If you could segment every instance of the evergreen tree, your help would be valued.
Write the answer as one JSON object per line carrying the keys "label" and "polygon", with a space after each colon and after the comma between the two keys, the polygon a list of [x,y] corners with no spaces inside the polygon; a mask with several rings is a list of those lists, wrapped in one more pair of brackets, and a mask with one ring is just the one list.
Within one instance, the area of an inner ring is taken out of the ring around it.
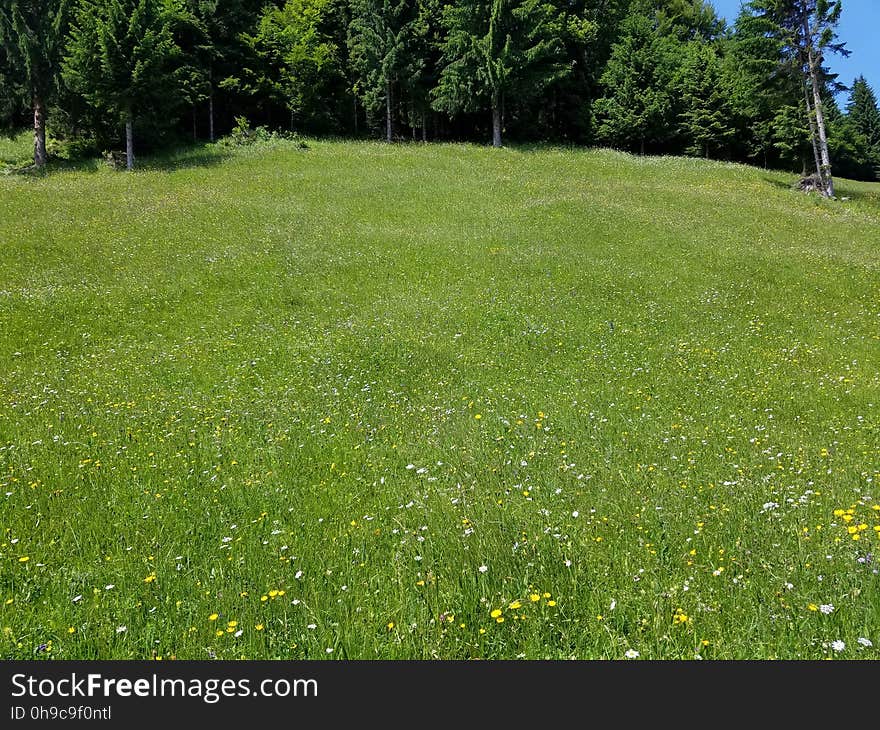
{"label": "evergreen tree", "polygon": [[434,108],[453,114],[463,111],[491,110],[493,147],[501,147],[505,98],[515,96],[521,101],[534,95],[549,83],[570,72],[572,64],[566,62],[560,40],[560,16],[553,6],[541,0],[463,0],[444,9],[444,22],[448,35],[443,47],[443,67],[435,95]]}
{"label": "evergreen tree", "polygon": [[859,76],[854,82],[847,107],[847,116],[856,131],[865,138],[869,147],[874,151],[876,155],[880,156],[880,109],[874,92],[863,75]]}
{"label": "evergreen tree", "polygon": [[159,104],[172,111],[179,97],[174,65],[180,54],[171,31],[171,19],[181,6],[173,0],[82,0],[72,31],[64,71],[67,82],[87,99],[91,105],[112,115],[124,124],[126,143],[126,166],[130,171],[134,165],[134,124],[139,115]]}
{"label": "evergreen tree", "polygon": [[409,88],[411,81],[420,77],[425,58],[418,53],[421,38],[427,34],[427,28],[419,3],[414,0],[351,0],[352,16],[349,35],[352,62],[358,74],[358,87],[369,109],[374,111],[383,106],[385,110],[385,136],[389,143],[395,138],[395,95],[402,87]]}
{"label": "evergreen tree", "polygon": [[614,47],[601,81],[606,93],[595,105],[598,122],[597,136],[600,141],[616,146],[645,153],[646,145],[664,141],[670,136],[673,116],[671,86],[675,69],[676,44],[674,40],[661,34],[652,19],[643,12],[634,12],[625,19],[621,28],[621,37]]}
{"label": "evergreen tree", "polygon": [[731,122],[732,115],[727,92],[721,84],[721,63],[717,53],[711,45],[698,42],[688,44],[685,60],[680,70],[676,86],[684,109],[680,115],[682,136],[689,142],[686,151],[690,154],[709,157],[711,152],[723,150],[736,134]]}
{"label": "evergreen tree", "polygon": [[837,40],[836,30],[842,10],[841,0],[752,0],[750,6],[754,12],[771,23],[773,28],[772,32],[780,41],[784,63],[798,70],[802,77],[804,89],[804,102],[810,127],[818,176],[825,196],[831,198],[834,194],[834,188],[831,159],[828,145],[823,92],[835,78],[824,64],[827,53],[849,54],[844,45]]}
{"label": "evergreen tree", "polygon": [[39,168],[45,165],[47,160],[46,139],[46,122],[48,105],[57,89],[70,6],[69,0],[5,0],[0,7],[0,44],[6,52],[6,60],[9,65],[9,76],[18,79],[15,85],[5,85],[7,93],[16,90],[27,95],[33,114],[34,152],[34,165]]}

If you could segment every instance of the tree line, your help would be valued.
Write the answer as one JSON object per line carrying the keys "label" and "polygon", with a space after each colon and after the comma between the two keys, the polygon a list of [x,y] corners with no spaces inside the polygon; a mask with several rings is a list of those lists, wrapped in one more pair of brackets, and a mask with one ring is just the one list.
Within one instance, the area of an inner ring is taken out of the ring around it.
{"label": "tree line", "polygon": [[[706,0],[209,0],[0,0],[0,123],[9,131],[33,122],[35,166],[46,164],[48,126],[53,143],[87,151],[125,146],[128,167],[134,164],[135,148],[150,150],[190,138],[214,140],[243,116],[254,123],[316,135],[381,136],[387,140],[484,139],[499,147],[507,139],[601,145],[642,153],[687,154],[814,173],[821,193],[833,195],[833,173],[872,181],[880,175],[880,111],[874,91],[862,76],[847,91],[828,68],[831,55],[849,53],[836,34],[842,3],[829,0],[750,0],[729,26]],[[843,109],[837,103],[840,92],[848,92]]]}

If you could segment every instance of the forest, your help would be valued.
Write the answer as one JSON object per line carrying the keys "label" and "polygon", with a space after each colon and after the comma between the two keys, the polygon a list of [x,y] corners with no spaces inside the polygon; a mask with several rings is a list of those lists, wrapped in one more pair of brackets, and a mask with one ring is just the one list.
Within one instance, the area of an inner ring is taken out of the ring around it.
{"label": "forest", "polygon": [[502,144],[539,142],[610,147],[642,154],[690,155],[800,172],[828,173],[871,182],[880,176],[880,109],[869,81],[860,76],[848,90],[828,68],[832,55],[849,53],[836,31],[842,4],[819,0],[751,0],[731,25],[703,0],[309,0],[0,0],[0,126],[9,133],[34,126],[36,168],[53,155],[65,157],[125,149],[129,168],[138,155],[261,127],[282,134],[414,141],[459,140]]}

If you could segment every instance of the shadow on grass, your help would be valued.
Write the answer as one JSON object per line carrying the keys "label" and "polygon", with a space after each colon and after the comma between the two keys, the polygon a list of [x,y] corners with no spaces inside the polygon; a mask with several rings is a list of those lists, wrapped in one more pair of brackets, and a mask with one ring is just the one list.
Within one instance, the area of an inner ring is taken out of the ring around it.
{"label": "shadow on grass", "polygon": [[[142,158],[136,158],[134,171],[171,172],[189,169],[214,167],[220,165],[233,155],[231,150],[212,145],[180,149],[151,156],[147,155]],[[51,158],[45,169],[36,169],[32,163],[24,162],[21,157],[15,158],[0,158],[0,172],[9,175],[38,178],[60,173],[82,173],[93,174],[111,166],[100,157],[83,156],[74,158]],[[115,169],[121,173],[125,172],[124,166]]]}

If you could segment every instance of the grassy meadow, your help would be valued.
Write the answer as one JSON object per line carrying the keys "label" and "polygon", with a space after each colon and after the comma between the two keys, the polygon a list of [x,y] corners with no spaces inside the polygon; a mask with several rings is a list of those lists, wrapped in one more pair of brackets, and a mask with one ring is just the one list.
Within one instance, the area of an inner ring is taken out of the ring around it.
{"label": "grassy meadow", "polygon": [[[880,658],[880,186],[839,181],[841,202],[791,192],[789,176],[746,167],[675,158],[638,158],[607,151],[321,142],[303,151],[281,143],[256,149],[199,148],[121,174],[97,164],[57,168],[45,176],[0,173],[0,658],[610,658]],[[0,166],[27,157],[28,138],[0,144]]]}

